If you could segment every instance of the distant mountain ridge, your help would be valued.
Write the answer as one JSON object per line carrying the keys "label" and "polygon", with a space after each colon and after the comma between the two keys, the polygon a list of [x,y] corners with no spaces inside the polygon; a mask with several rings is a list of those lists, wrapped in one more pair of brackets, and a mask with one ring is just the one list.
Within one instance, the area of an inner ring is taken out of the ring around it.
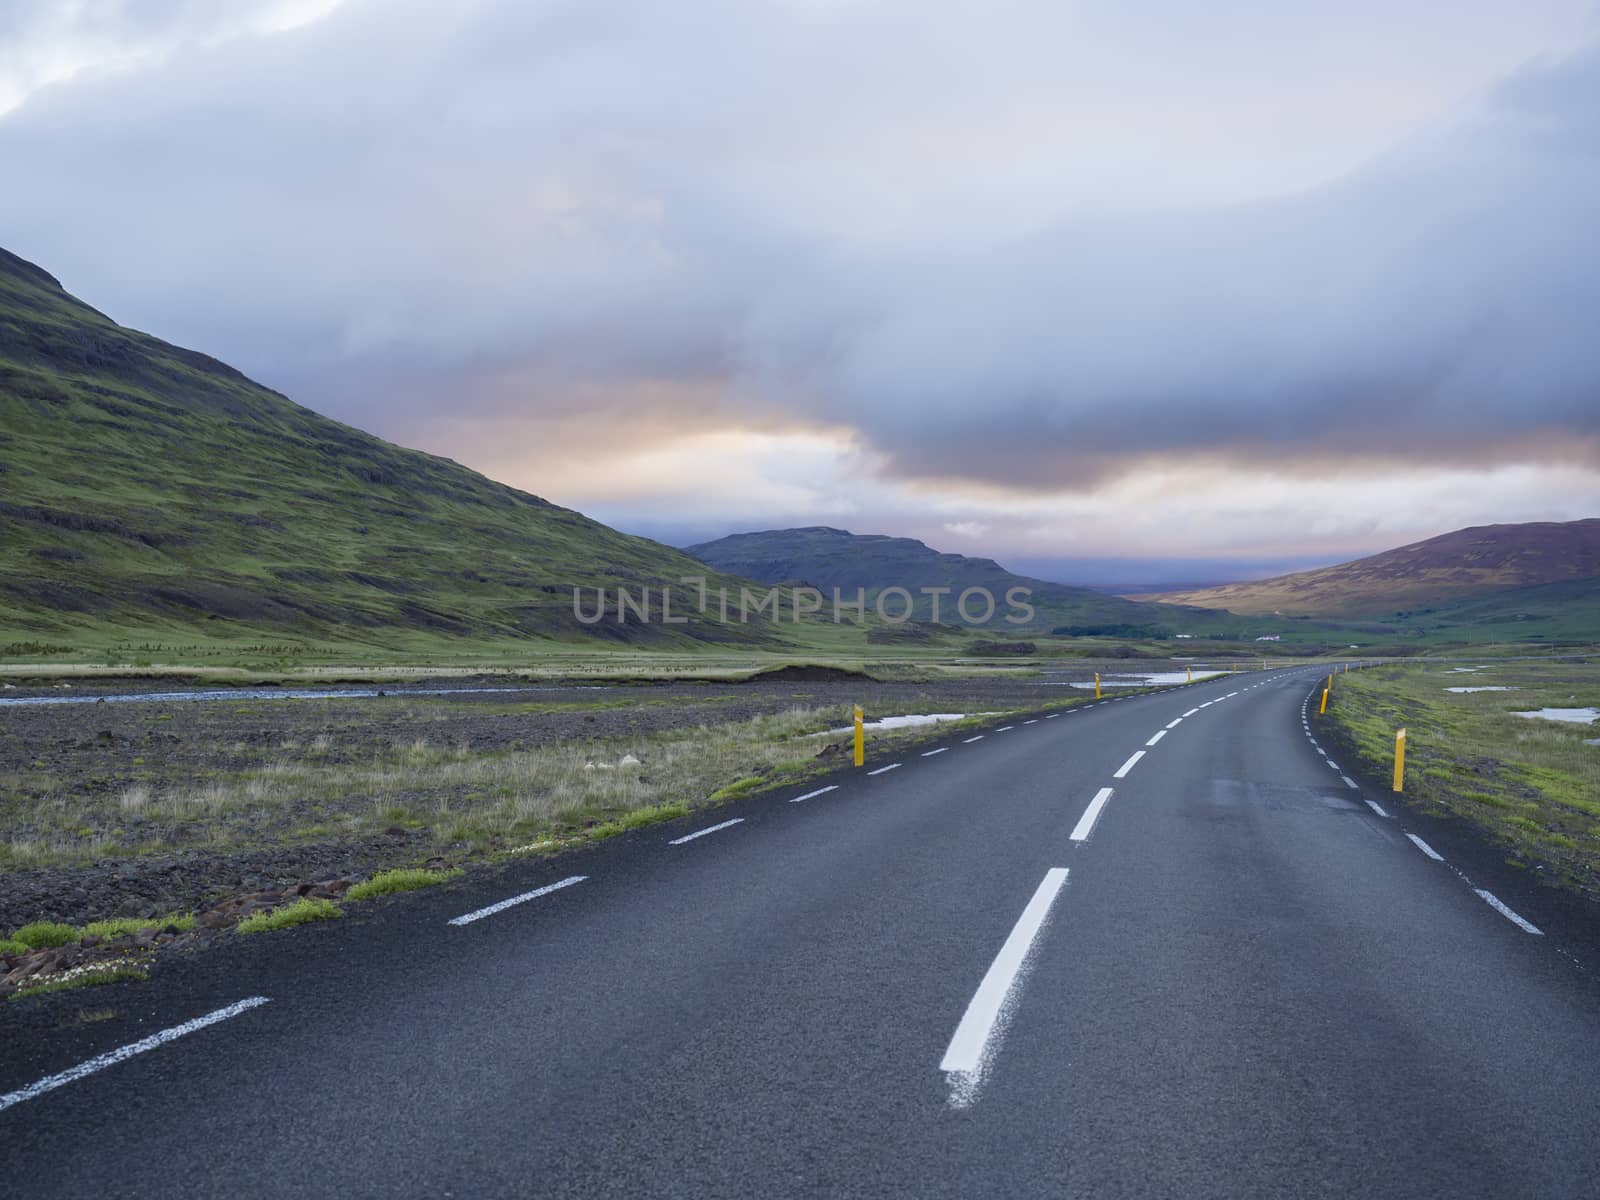
{"label": "distant mountain ridge", "polygon": [[[1023,576],[1008,571],[993,560],[937,551],[913,538],[855,533],[828,526],[807,527],[740,533],[687,547],[685,552],[717,569],[770,583],[807,584],[831,597],[834,588],[850,597],[863,588],[870,598],[883,589],[900,587],[919,597],[922,588],[950,588],[949,594],[941,598],[941,620],[952,624],[961,623],[953,608],[961,591],[974,587],[987,589],[995,598],[996,613],[988,625],[1005,628],[1006,593],[1013,588],[1025,589],[1036,614],[1030,629],[1070,628],[1079,631],[1114,631],[1132,636],[1157,633],[1185,614],[1176,609],[1136,602],[1095,591]],[[932,598],[920,598],[915,615],[924,620],[932,615]]]}
{"label": "distant mountain ridge", "polygon": [[691,613],[687,625],[584,623],[574,615],[573,588],[583,586],[592,613],[596,588],[641,590],[705,572],[701,564],[673,548],[626,534],[439,457],[400,447],[307,410],[214,359],[126,328],[71,295],[45,270],[0,249],[0,633],[54,644],[92,637],[297,637],[389,646],[447,639],[495,642],[528,640],[783,644],[772,624],[728,625]]}
{"label": "distant mountain ridge", "polygon": [[1139,599],[1223,609],[1245,614],[1385,617],[1420,607],[1518,589],[1600,577],[1600,517],[1566,522],[1543,522],[1470,527],[1346,563],[1267,579],[1190,591],[1143,595]]}

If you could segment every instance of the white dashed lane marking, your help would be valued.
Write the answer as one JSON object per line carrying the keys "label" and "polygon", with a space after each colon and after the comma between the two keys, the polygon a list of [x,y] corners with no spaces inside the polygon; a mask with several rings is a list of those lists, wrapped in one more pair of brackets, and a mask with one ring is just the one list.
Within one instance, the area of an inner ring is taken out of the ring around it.
{"label": "white dashed lane marking", "polygon": [[670,841],[668,845],[680,845],[715,832],[722,830],[743,822],[745,818],[734,818]]}
{"label": "white dashed lane marking", "polygon": [[57,1074],[47,1077],[16,1091],[0,1095],[0,1111],[71,1083],[165,1044],[270,1002],[267,997],[257,996],[241,1000],[202,1016],[158,1032],[138,1041],[104,1053]]}
{"label": "white dashed lane marking", "polygon": [[1488,891],[1480,888],[1474,888],[1475,893],[1495,910],[1529,934],[1543,936],[1542,930],[1526,920]]}
{"label": "white dashed lane marking", "polygon": [[1070,840],[1081,843],[1088,838],[1103,808],[1113,794],[1113,788],[1105,787],[1100,789],[1087,807],[1069,836]]}
{"label": "white dashed lane marking", "polygon": [[812,791],[791,799],[790,803],[798,803],[821,796],[837,789],[839,785],[829,785],[822,788]]}
{"label": "white dashed lane marking", "polygon": [[984,1069],[992,1057],[990,1042],[999,1025],[1002,1013],[1011,1005],[1013,989],[1024,968],[1027,956],[1069,874],[1066,868],[1051,868],[1044,877],[981,982],[954,1033],[940,1065],[951,1087],[950,1104],[961,1109],[974,1102]]}
{"label": "white dashed lane marking", "polygon": [[1420,850],[1431,859],[1438,861],[1443,861],[1443,857],[1439,854],[1426,842],[1415,834],[1407,833],[1406,837]]}
{"label": "white dashed lane marking", "polygon": [[463,926],[521,904],[584,881],[588,877],[579,875],[566,878],[560,881],[507,899],[452,919],[448,923],[454,926]]}

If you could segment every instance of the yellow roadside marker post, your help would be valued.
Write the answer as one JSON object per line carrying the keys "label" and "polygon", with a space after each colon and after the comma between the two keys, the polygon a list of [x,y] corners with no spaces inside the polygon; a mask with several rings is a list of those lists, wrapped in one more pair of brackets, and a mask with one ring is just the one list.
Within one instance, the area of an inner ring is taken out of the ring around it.
{"label": "yellow roadside marker post", "polygon": [[1192,683],[1192,667],[1186,667],[1187,677],[1186,682]]}
{"label": "yellow roadside marker post", "polygon": [[854,710],[854,736],[853,759],[855,767],[860,767],[864,765],[864,736],[863,711],[860,705],[855,705]]}
{"label": "yellow roadside marker post", "polygon": [[1400,794],[1403,790],[1404,768],[1407,732],[1405,728],[1400,728],[1396,733],[1393,784],[1393,791]]}
{"label": "yellow roadside marker post", "polygon": [[1325,715],[1327,702],[1330,689],[1324,688],[1322,695],[1319,711],[1319,715]]}
{"label": "yellow roadside marker post", "polygon": [[1101,699],[1101,688],[1100,675],[1097,671],[1095,674],[1095,694],[1097,700]]}

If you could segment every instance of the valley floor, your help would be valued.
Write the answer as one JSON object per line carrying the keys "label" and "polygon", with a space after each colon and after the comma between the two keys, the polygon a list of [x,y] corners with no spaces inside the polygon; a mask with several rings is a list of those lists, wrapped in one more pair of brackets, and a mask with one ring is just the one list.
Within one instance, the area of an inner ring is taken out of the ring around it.
{"label": "valley floor", "polygon": [[[990,714],[1090,698],[1097,667],[1109,687],[1143,682],[1124,673],[1164,665],[1084,662],[977,677],[889,681],[826,678],[826,671],[775,680],[635,684],[540,681],[512,687],[503,677],[364,687],[371,695],[295,698],[294,688],[257,689],[199,702],[166,697],[170,683],[87,682],[8,689],[0,725],[0,932],[33,920],[81,921],[192,910],[227,894],[426,861],[480,859],[519,850],[551,851],[653,813],[668,816],[840,765],[852,706],[861,703],[870,719],[906,714]],[[915,728],[870,733],[876,744],[927,735]],[[17,704],[30,699],[89,703]]]}

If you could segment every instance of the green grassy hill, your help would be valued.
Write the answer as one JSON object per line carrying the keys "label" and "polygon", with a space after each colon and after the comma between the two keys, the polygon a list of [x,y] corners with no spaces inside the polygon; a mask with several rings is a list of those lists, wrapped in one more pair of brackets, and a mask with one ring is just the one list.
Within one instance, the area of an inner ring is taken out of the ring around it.
{"label": "green grassy hill", "polygon": [[625,534],[435,456],[394,445],[303,408],[213,359],[120,326],[72,296],[45,271],[0,249],[0,647],[16,655],[151,641],[195,647],[245,642],[350,645],[400,654],[438,645],[621,642],[685,649],[707,645],[782,646],[786,636],[766,622],[740,626],[693,618],[688,625],[580,624],[573,615],[572,588],[639,588],[706,572],[703,565],[674,549]]}
{"label": "green grassy hill", "polygon": [[[941,602],[940,620],[957,623],[953,605],[962,589],[986,587],[996,600],[996,613],[988,625],[994,629],[1023,628],[1040,633],[1060,628],[1075,633],[1134,637],[1163,635],[1184,630],[1197,619],[1216,625],[1217,614],[1132,601],[1095,591],[1016,575],[992,560],[939,552],[912,538],[854,534],[824,525],[783,530],[743,533],[688,547],[686,552],[720,570],[772,583],[810,584],[830,596],[835,588],[849,598],[861,587],[871,600],[881,588],[902,587],[917,597],[923,587],[953,589]],[[1012,588],[1027,588],[1037,614],[1027,626],[1007,626],[1006,592]],[[931,615],[931,598],[921,599],[916,614],[924,619]],[[980,613],[983,605],[974,599],[970,611]],[[899,600],[888,611],[901,612]]]}
{"label": "green grassy hill", "polygon": [[1457,638],[1471,641],[1585,643],[1600,642],[1600,576],[1509,589],[1395,612],[1393,625],[1431,640]]}

